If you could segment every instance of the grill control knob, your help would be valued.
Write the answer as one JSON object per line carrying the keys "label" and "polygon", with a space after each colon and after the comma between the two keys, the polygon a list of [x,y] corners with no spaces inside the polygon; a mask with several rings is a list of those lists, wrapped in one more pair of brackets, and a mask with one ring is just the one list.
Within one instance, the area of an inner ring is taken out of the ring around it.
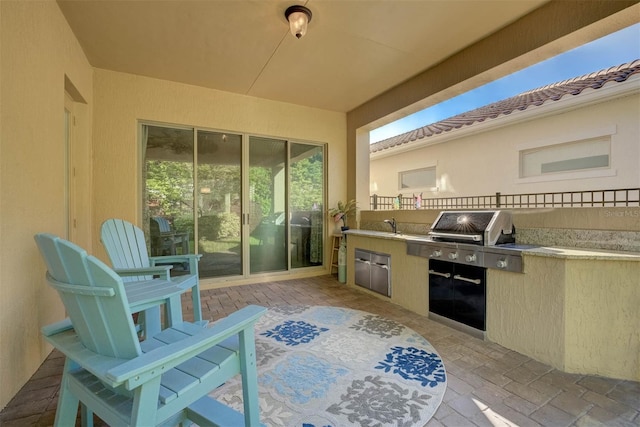
{"label": "grill control knob", "polygon": [[433,250],[431,257],[436,258],[441,257],[442,253],[442,251],[440,250],[435,250],[434,252]]}
{"label": "grill control knob", "polygon": [[502,260],[498,260],[496,264],[498,268],[506,268],[508,264],[506,259],[500,259]]}
{"label": "grill control knob", "polygon": [[458,258],[458,256],[457,252],[451,252],[453,253],[449,253],[448,256],[449,259],[454,260]]}
{"label": "grill control knob", "polygon": [[469,254],[471,255],[467,255],[465,258],[467,262],[475,262],[477,258],[476,259],[476,254]]}

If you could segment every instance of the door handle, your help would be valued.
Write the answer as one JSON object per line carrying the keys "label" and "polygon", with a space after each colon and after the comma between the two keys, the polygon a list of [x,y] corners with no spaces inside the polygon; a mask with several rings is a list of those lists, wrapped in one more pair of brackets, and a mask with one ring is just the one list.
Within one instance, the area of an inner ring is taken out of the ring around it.
{"label": "door handle", "polygon": [[479,285],[483,282],[482,281],[481,279],[472,279],[468,278],[458,275],[454,275],[454,279],[463,281]]}
{"label": "door handle", "polygon": [[451,276],[451,274],[449,273],[443,273],[435,271],[430,269],[428,272],[430,274],[447,278],[450,278]]}

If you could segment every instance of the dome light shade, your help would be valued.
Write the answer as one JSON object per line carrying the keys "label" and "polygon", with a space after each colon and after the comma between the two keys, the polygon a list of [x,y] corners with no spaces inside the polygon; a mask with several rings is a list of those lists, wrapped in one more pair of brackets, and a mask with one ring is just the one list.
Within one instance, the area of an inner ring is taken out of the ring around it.
{"label": "dome light shade", "polygon": [[312,15],[311,11],[307,8],[303,6],[298,5],[294,5],[287,8],[285,12],[285,16],[290,26],[290,31],[292,35],[299,39],[303,37],[306,33],[308,24],[311,21]]}

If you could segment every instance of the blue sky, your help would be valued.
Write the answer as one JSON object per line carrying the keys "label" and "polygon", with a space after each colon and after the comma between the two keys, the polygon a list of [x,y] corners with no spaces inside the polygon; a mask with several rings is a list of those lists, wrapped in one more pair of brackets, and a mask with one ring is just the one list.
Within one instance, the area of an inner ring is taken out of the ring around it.
{"label": "blue sky", "polygon": [[463,94],[384,126],[370,132],[370,142],[372,143],[398,135],[458,114],[513,96],[526,91],[564,80],[580,76],[635,60],[640,58],[640,24],[636,24],[552,58]]}

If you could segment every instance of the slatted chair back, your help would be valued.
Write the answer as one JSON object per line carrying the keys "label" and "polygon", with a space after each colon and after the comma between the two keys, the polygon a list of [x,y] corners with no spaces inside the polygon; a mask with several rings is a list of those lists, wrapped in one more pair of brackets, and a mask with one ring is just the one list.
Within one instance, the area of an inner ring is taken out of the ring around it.
{"label": "slatted chair back", "polygon": [[58,292],[64,304],[79,339],[86,348],[101,355],[126,359],[134,358],[142,353],[129,309],[122,279],[100,260],[87,254],[83,249],[72,243],[51,234],[41,233],[34,237],[47,266],[47,280]]}
{"label": "slatted chair back", "polygon": [[159,232],[162,233],[171,233],[172,231],[171,225],[167,219],[162,217],[153,217],[152,219],[158,224]]}
{"label": "slatted chair back", "polygon": [[[113,268],[122,278],[129,290],[132,282],[147,281],[156,276],[169,280],[186,292],[191,291],[191,296],[194,321],[205,325],[209,322],[203,321],[199,285],[198,264],[201,254],[186,254],[167,256],[149,256],[147,249],[144,232],[138,227],[122,219],[113,218],[105,220],[101,227],[101,240],[110,259]],[[169,324],[183,319],[180,295],[176,296],[166,307],[165,319]],[[145,310],[144,318],[140,319],[147,332],[153,332],[155,325],[159,325],[160,313],[158,306]],[[170,270],[176,264],[181,265],[188,274],[171,275]]]}
{"label": "slatted chair back", "polygon": [[176,231],[167,218],[156,216],[151,218],[150,223],[150,234],[151,252],[152,256],[173,255],[177,255],[180,248],[182,255],[189,253],[190,233],[187,231]]}
{"label": "slatted chair back", "polygon": [[[145,239],[144,232],[139,228],[129,222],[119,219],[108,219],[102,224],[101,231],[101,240],[105,248],[114,269],[122,269],[145,268],[150,266],[150,262]],[[125,276],[122,280],[126,282],[132,281],[149,280],[152,276]]]}

